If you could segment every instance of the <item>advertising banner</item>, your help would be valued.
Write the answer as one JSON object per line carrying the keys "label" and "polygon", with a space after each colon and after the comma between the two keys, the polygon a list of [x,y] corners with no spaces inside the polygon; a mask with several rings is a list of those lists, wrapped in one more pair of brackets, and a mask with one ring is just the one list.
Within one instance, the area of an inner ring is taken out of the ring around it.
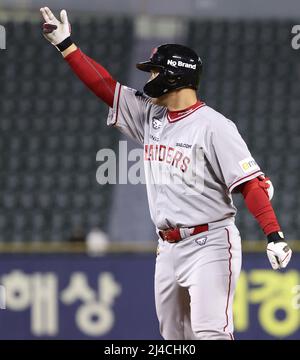
{"label": "advertising banner", "polygon": [[[154,294],[154,276],[155,254],[135,255],[108,255],[97,257],[91,257],[82,254],[27,255],[2,255],[0,257],[0,339],[105,339],[109,340],[122,339],[161,339],[155,311]],[[295,254],[287,271],[272,271],[265,254],[243,254],[243,268],[236,293],[234,308],[235,339],[300,339],[300,254]]]}

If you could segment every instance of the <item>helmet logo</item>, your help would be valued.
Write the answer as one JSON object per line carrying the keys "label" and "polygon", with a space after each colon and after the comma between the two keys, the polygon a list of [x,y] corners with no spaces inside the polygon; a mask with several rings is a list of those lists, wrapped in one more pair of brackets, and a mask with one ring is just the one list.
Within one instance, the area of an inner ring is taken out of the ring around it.
{"label": "helmet logo", "polygon": [[168,59],[167,64],[168,65],[172,65],[170,66],[176,67],[177,65],[177,61]]}
{"label": "helmet logo", "polygon": [[196,70],[196,64],[192,64],[186,63],[182,61],[179,60],[179,61],[172,60],[168,59],[167,64],[167,65],[171,65],[173,67],[177,67],[175,66],[187,68],[191,69]]}

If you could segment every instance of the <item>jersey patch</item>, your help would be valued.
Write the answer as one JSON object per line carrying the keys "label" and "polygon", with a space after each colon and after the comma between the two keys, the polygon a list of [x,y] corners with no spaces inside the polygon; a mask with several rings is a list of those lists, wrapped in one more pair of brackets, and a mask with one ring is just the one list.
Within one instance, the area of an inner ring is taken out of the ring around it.
{"label": "jersey patch", "polygon": [[192,148],[192,146],[193,145],[184,143],[178,142],[176,144],[177,147],[189,148],[188,149]]}
{"label": "jersey patch", "polygon": [[162,126],[162,120],[158,118],[154,117],[153,117],[152,121],[152,125],[153,129],[157,130],[161,128]]}
{"label": "jersey patch", "polygon": [[150,137],[152,140],[158,142],[160,139],[160,137],[155,136],[151,134]]}
{"label": "jersey patch", "polygon": [[258,164],[256,162],[251,156],[240,161],[239,164],[241,167],[244,173],[248,174],[255,170],[258,170],[259,168]]}

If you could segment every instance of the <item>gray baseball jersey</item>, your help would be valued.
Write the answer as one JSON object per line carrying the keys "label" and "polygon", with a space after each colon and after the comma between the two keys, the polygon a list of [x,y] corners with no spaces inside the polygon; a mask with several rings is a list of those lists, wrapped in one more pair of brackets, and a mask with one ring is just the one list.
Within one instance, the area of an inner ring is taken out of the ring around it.
{"label": "gray baseball jersey", "polygon": [[219,113],[203,103],[199,102],[193,107],[185,112],[179,113],[172,119],[166,108],[158,106],[152,104],[151,100],[135,90],[117,84],[114,100],[114,107],[110,111],[108,118],[108,125],[114,125],[123,132],[144,145],[144,158],[146,182],[150,211],[152,220],[158,229],[164,229],[172,227],[190,227],[217,221],[234,216],[236,211],[232,201],[231,192],[237,185],[263,174],[247,148],[234,123]]}
{"label": "gray baseball jersey", "polygon": [[154,105],[151,100],[135,90],[117,84],[114,99],[114,105],[108,116],[108,125],[114,125],[123,132],[144,145],[144,159],[147,190],[151,217],[158,230],[174,227],[192,227],[202,224],[208,224],[208,231],[187,237],[177,243],[169,243],[160,239],[155,270],[155,303],[162,336],[166,339],[232,339],[233,325],[232,307],[235,288],[241,265],[241,244],[239,232],[234,223],[236,209],[233,204],[231,194],[234,188],[244,182],[263,174],[247,148],[236,127],[232,122],[200,101],[193,106],[183,111],[174,113],[168,112],[166,108]]}

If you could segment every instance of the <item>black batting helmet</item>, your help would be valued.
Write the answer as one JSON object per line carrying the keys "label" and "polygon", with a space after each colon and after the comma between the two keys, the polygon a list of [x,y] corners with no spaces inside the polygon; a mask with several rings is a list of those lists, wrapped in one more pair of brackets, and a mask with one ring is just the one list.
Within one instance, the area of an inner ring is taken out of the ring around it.
{"label": "black batting helmet", "polygon": [[157,70],[160,74],[152,80],[147,82],[144,88],[145,94],[153,98],[159,97],[173,90],[188,87],[197,90],[199,83],[202,70],[202,62],[199,56],[191,49],[185,46],[177,44],[165,44],[158,47],[153,50],[149,61],[141,62],[136,64],[137,68],[143,71],[149,72],[152,70]]}

